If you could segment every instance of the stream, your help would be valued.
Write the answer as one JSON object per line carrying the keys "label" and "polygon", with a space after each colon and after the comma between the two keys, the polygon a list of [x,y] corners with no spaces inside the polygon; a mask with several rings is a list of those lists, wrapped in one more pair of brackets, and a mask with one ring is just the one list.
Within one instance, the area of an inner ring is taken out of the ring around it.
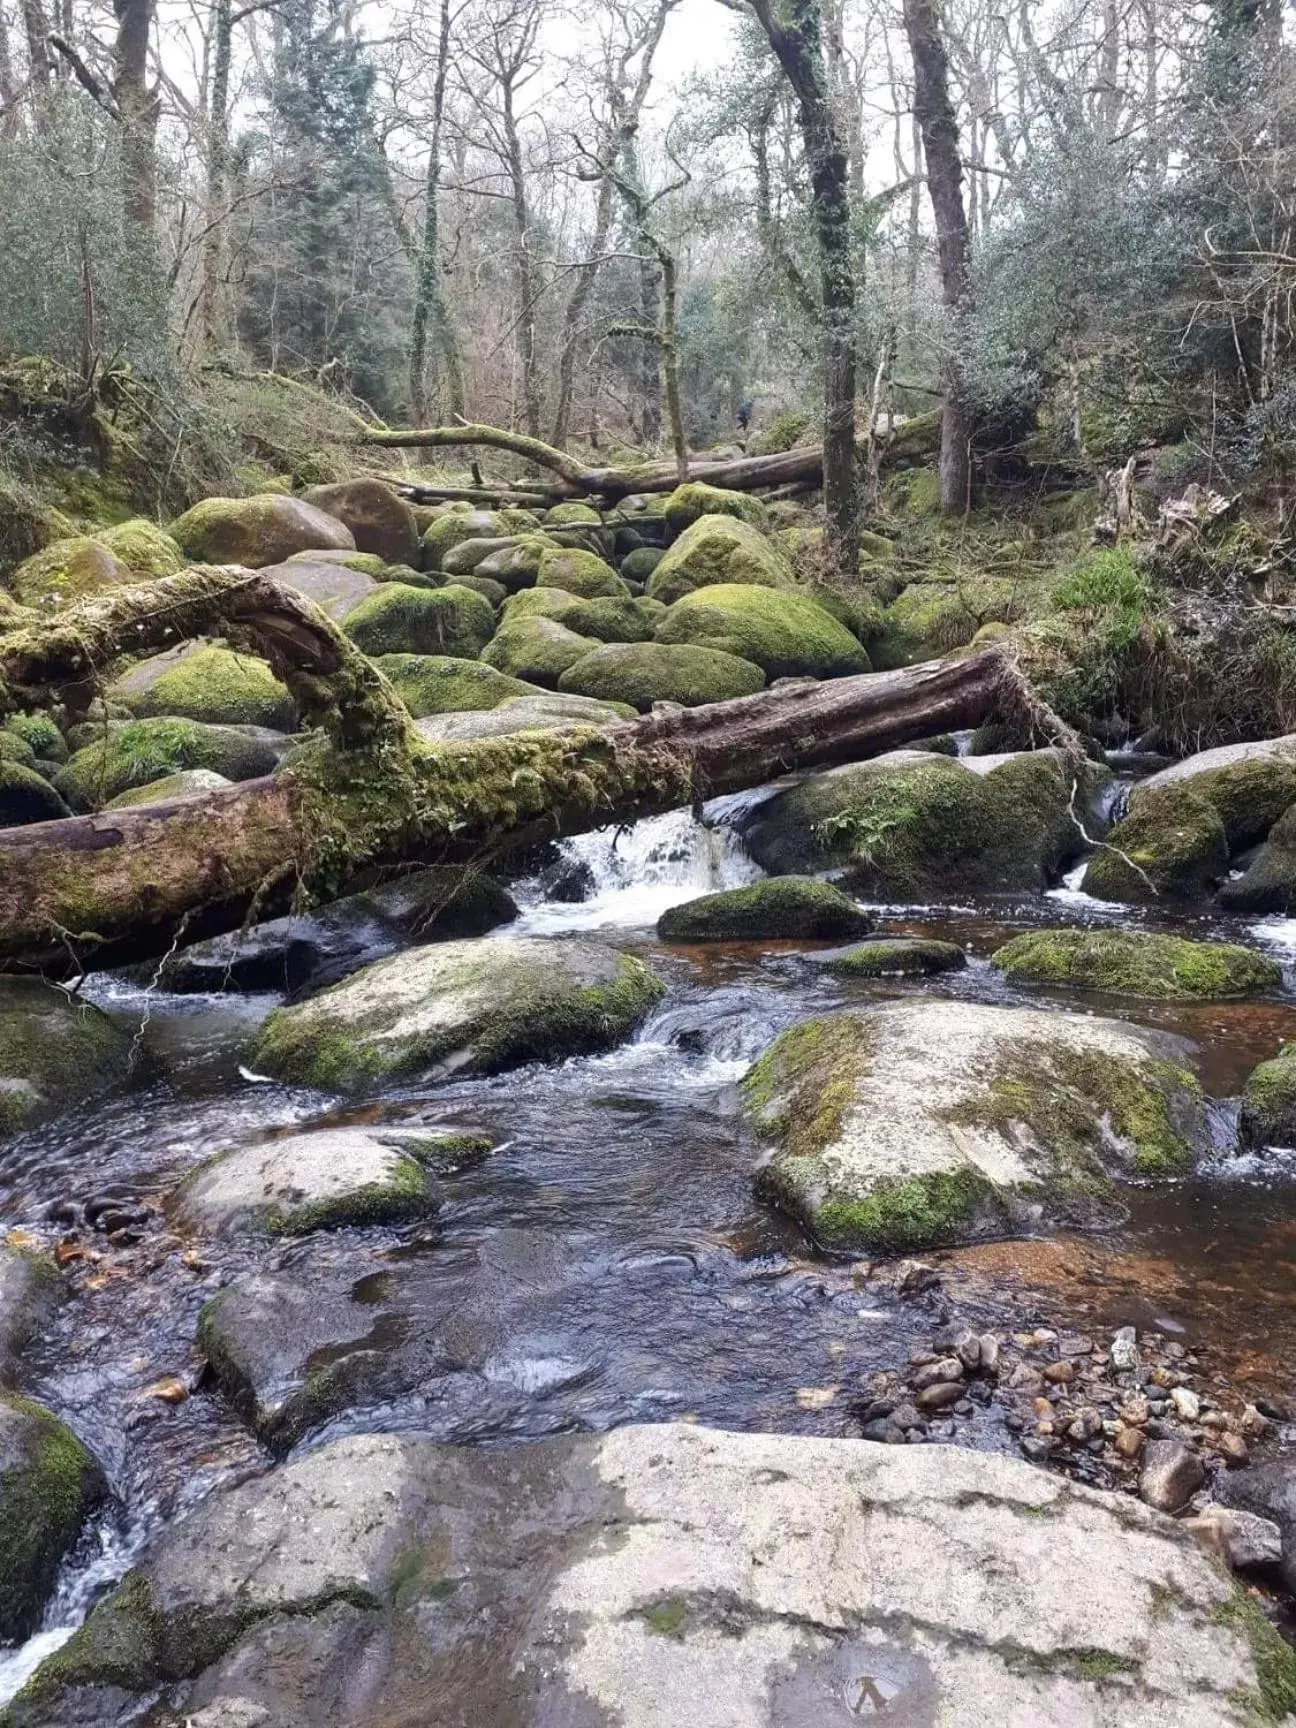
{"label": "stream", "polygon": [[[69,1422],[101,1460],[115,1495],[67,1563],[41,1629],[20,1649],[0,1652],[0,1703],[64,1640],[156,1532],[221,1484],[266,1467],[269,1458],[204,1374],[193,1334],[202,1305],[234,1276],[255,1268],[382,1291],[395,1279],[416,1312],[463,1314],[465,1363],[314,1429],[302,1446],[358,1430],[404,1431],[476,1446],[665,1419],[826,1436],[859,1434],[860,1383],[873,1371],[902,1366],[943,1312],[982,1329],[1065,1323],[1095,1331],[1131,1323],[1184,1341],[1221,1385],[1280,1404],[1296,1397],[1296,1154],[1238,1158],[1228,1148],[1245,1073],[1296,1033],[1296,920],[1152,919],[1083,896],[1077,870],[1053,893],[1024,901],[877,909],[880,931],[944,936],[969,951],[967,971],[889,985],[832,978],[806,942],[662,948],[652,929],[668,906],[759,877],[729,824],[759,793],[711,805],[700,823],[684,812],[565,843],[568,863],[586,868],[585,900],[545,900],[537,881],[513,885],[523,915],[508,930],[553,938],[588,932],[652,959],[669,991],[632,1041],[609,1053],[340,1107],[328,1096],[263,1081],[242,1065],[252,1030],[276,1003],[271,996],[167,995],[110,975],[89,981],[85,992],[137,1033],[147,1075],[131,1089],[10,1142],[0,1154],[0,1224],[17,1241],[50,1250],[61,1242],[69,1297],[24,1359],[23,1388]],[[794,1225],[753,1197],[751,1148],[738,1127],[735,1083],[778,1031],[807,1016],[915,990],[958,999],[1054,1005],[1167,1028],[1195,1040],[1200,1078],[1213,1102],[1218,1161],[1174,1189],[1131,1189],[1126,1221],[1106,1234],[990,1244],[926,1256],[942,1275],[938,1299],[916,1304],[867,1268],[819,1257]],[[270,1247],[249,1239],[193,1244],[166,1229],[160,1201],[197,1162],[229,1146],[299,1123],[432,1122],[485,1131],[497,1142],[488,1159],[445,1179],[445,1205],[433,1223],[403,1230],[342,1230]],[[1284,962],[1284,989],[1251,1002],[1189,1004],[1099,1000],[1008,988],[985,959],[1011,933],[1041,923],[1114,921],[1252,943]],[[138,1198],[150,1211],[139,1241],[116,1248],[86,1229],[73,1240],[56,1209],[92,1195]],[[1016,1451],[1018,1439],[988,1407],[959,1442]]]}

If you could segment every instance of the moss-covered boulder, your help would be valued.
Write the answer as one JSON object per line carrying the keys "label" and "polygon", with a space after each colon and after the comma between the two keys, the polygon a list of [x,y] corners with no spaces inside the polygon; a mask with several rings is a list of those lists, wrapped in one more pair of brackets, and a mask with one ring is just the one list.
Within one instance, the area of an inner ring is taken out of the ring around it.
{"label": "moss-covered boulder", "polygon": [[1296,1149],[1296,1042],[1283,1044],[1275,1057],[1259,1064],[1248,1077],[1243,1092],[1239,1124],[1239,1139],[1242,1146],[1252,1148],[1271,1146]]}
{"label": "moss-covered boulder", "polygon": [[318,549],[357,550],[351,531],[339,519],[299,498],[277,494],[264,494],[248,498],[208,498],[173,522],[170,533],[189,560],[200,562],[261,568],[280,563],[298,552]]}
{"label": "moss-covered boulder", "polygon": [[540,559],[536,580],[538,585],[561,589],[580,598],[589,599],[604,597],[628,598],[629,591],[609,564],[595,554],[578,548],[553,547],[545,550]]}
{"label": "moss-covered boulder", "polygon": [[579,635],[606,642],[634,642],[651,640],[657,619],[643,610],[643,602],[627,597],[607,597],[584,599],[557,588],[539,586],[520,591],[508,597],[501,610],[501,623],[509,623],[523,617],[542,616],[554,619]]}
{"label": "moss-covered boulder", "polygon": [[1210,895],[1227,874],[1229,851],[1225,827],[1215,807],[1188,787],[1175,785],[1144,793],[1116,825],[1088,864],[1082,883],[1084,891],[1101,899],[1136,904],[1192,903]]}
{"label": "moss-covered boulder", "polygon": [[804,595],[740,584],[717,584],[676,601],[656,628],[656,640],[668,644],[688,644],[720,650],[760,666],[770,680],[788,676],[832,677],[869,671],[869,656],[851,632],[814,600]]}
{"label": "moss-covered boulder", "polygon": [[497,581],[510,593],[525,589],[535,584],[538,578],[541,562],[546,552],[556,549],[556,542],[546,534],[533,532],[509,538],[487,555],[474,567],[477,576]]}
{"label": "moss-covered boulder", "polygon": [[511,677],[548,688],[556,688],[565,670],[601,645],[595,639],[582,636],[551,617],[540,615],[522,615],[510,618],[502,625],[481,655],[484,662]]}
{"label": "moss-covered boulder", "polygon": [[480,661],[446,656],[414,654],[385,654],[375,660],[416,719],[446,713],[489,710],[512,698],[537,694],[540,687],[506,675]]}
{"label": "moss-covered boulder", "polygon": [[873,927],[873,917],[837,888],[811,878],[784,876],[704,896],[667,910],[657,922],[657,936],[664,942],[680,943],[774,939],[837,940],[863,935]]}
{"label": "moss-covered boulder", "polygon": [[875,651],[879,665],[900,666],[939,656],[971,642],[983,626],[990,622],[1010,622],[1021,615],[1024,602],[1020,585],[1004,578],[978,577],[955,582],[923,582],[910,584],[886,608]]}
{"label": "moss-covered boulder", "polygon": [[505,539],[509,531],[500,513],[480,510],[457,510],[450,508],[433,520],[423,533],[421,560],[423,569],[434,571],[441,570],[443,557],[453,547],[464,541],[487,538]]}
{"label": "moss-covered boulder", "polygon": [[326,559],[314,555],[303,559],[296,558],[266,568],[266,574],[303,594],[327,613],[336,622],[341,623],[360,605],[379,591],[383,584],[370,570],[355,567],[349,561]]}
{"label": "moss-covered boulder", "polygon": [[663,985],[640,960],[597,943],[490,936],[474,941],[445,943],[382,960],[299,1005],[274,1011],[266,1022],[252,1061],[259,1070],[286,1080],[346,1093],[364,1093],[393,1080],[430,1080],[456,1074],[498,1072],[531,1060],[546,1061],[611,1047],[629,1034],[663,993]]}
{"label": "moss-covered boulder", "polygon": [[[759,806],[744,825],[746,841],[754,859],[772,873],[841,870],[850,887],[872,899],[919,902],[972,893],[989,894],[1043,889],[1084,844],[1070,812],[1072,777],[1055,752],[1045,751],[968,760],[906,749],[806,778]],[[1076,806],[1083,811],[1104,773],[1098,770],[1087,776]]]}
{"label": "moss-covered boulder", "polygon": [[195,800],[229,788],[235,783],[223,775],[207,769],[182,770],[118,794],[104,805],[105,810],[125,809],[143,806]]}
{"label": "moss-covered boulder", "polygon": [[620,573],[623,578],[631,582],[646,584],[649,580],[665,555],[662,548],[642,546],[634,548],[625,555],[620,564]]}
{"label": "moss-covered boulder", "polygon": [[956,944],[938,939],[909,937],[877,937],[828,958],[825,963],[829,971],[847,978],[871,979],[930,976],[966,967],[966,954]]}
{"label": "moss-covered boulder", "polygon": [[21,605],[44,609],[72,603],[99,592],[130,583],[135,579],[126,564],[101,542],[84,536],[54,542],[19,565],[9,582],[12,595]]}
{"label": "moss-covered boulder", "polygon": [[55,721],[44,711],[10,715],[4,724],[4,730],[21,739],[31,749],[34,758],[47,762],[60,763],[66,761],[69,753],[66,741]]}
{"label": "moss-covered boulder", "polygon": [[1258,842],[1296,801],[1296,734],[1226,746],[1201,752],[1155,774],[1139,784],[1131,793],[1130,808],[1134,812],[1142,801],[1166,788],[1177,787],[1188,789],[1215,809],[1222,822],[1230,852],[1240,851]]}
{"label": "moss-covered boulder", "polygon": [[1187,1044],[1104,1018],[926,1000],[887,1004],[863,1013],[803,1022],[776,1039],[741,1083],[747,1120],[770,1154],[758,1177],[762,1191],[791,1213],[825,1246],[841,1252],[901,1252],[974,1239],[1034,1232],[1042,1224],[1092,1224],[1114,1216],[1121,1179],[1159,1180],[1184,1174],[1209,1143],[1203,1096],[1187,1064]]}
{"label": "moss-covered boulder", "polygon": [[991,962],[1010,982],[1052,984],[1154,999],[1211,999],[1237,997],[1279,985],[1283,974],[1278,963],[1250,948],[1225,943],[1197,942],[1141,931],[1067,928],[1031,931],[1011,940],[992,955]]}
{"label": "moss-covered boulder", "polygon": [[112,724],[104,736],[76,751],[59,773],[54,785],[75,811],[95,810],[128,789],[144,786],[183,769],[207,768],[232,781],[241,781],[272,773],[281,757],[275,735],[263,733],[260,729],[210,725],[185,719],[159,717]]}
{"label": "moss-covered boulder", "polygon": [[311,487],[303,494],[305,502],[340,520],[350,531],[359,552],[375,554],[390,564],[404,564],[417,568],[421,557],[419,537],[411,507],[389,484],[373,477],[363,477],[334,484]]}
{"label": "moss-covered boulder", "polygon": [[486,598],[457,583],[434,589],[417,588],[401,583],[382,583],[343,618],[344,631],[365,653],[375,657],[398,653],[442,655],[468,659],[475,658],[490,640],[495,628],[494,609]]}
{"label": "moss-covered boulder", "polygon": [[1270,913],[1289,913],[1296,909],[1296,807],[1292,807],[1275,823],[1264,843],[1242,873],[1225,881],[1219,891],[1217,903],[1226,910],[1247,914]]}
{"label": "moss-covered boulder", "polygon": [[602,526],[602,518],[597,509],[590,505],[579,501],[568,501],[550,507],[543,515],[542,520],[546,527]]}
{"label": "moss-covered boulder", "polygon": [[0,1243],[0,1385],[11,1385],[20,1356],[30,1343],[41,1338],[51,1322],[64,1294],[60,1275],[51,1254],[31,1248]]}
{"label": "moss-covered boulder", "polygon": [[66,1426],[41,1406],[12,1394],[0,1393],[0,1644],[20,1641],[36,1629],[62,1560],[78,1536],[89,1512],[107,1491],[102,1473],[89,1451]]}
{"label": "moss-covered boulder", "polygon": [[440,1203],[439,1192],[416,1157],[401,1148],[399,1133],[340,1127],[288,1135],[225,1151],[205,1161],[185,1179],[168,1203],[168,1214],[182,1228],[210,1234],[245,1232],[290,1235],[354,1225],[394,1224],[431,1215]]}
{"label": "moss-covered boulder", "polygon": [[557,681],[560,692],[625,703],[646,713],[656,701],[669,701],[692,707],[754,693],[764,687],[765,677],[760,667],[730,654],[707,648],[643,642],[599,645],[576,660]]}
{"label": "moss-covered boulder", "polygon": [[35,769],[14,761],[0,761],[0,827],[16,827],[49,820],[56,820],[71,814],[70,808],[58,790]]}
{"label": "moss-covered boulder", "polygon": [[669,605],[703,587],[740,584],[776,588],[790,585],[793,579],[791,562],[783,548],[749,523],[726,515],[703,515],[676,540],[653,570],[647,588],[649,596]]}
{"label": "moss-covered boulder", "polygon": [[108,685],[106,696],[139,717],[174,716],[215,724],[252,724],[287,732],[295,726],[295,707],[290,693],[261,658],[213,644],[188,643],[138,663]]}
{"label": "moss-covered boulder", "polygon": [[62,989],[36,978],[10,977],[0,980],[0,1136],[16,1132],[57,1115],[83,1101],[105,1094],[122,1081],[129,1067],[130,1038],[97,1006],[70,998]]}
{"label": "moss-covered boulder", "polygon": [[698,482],[686,482],[675,489],[665,500],[663,511],[671,535],[680,535],[703,516],[718,515],[739,519],[763,532],[769,532],[769,511],[762,501],[751,495]]}
{"label": "moss-covered boulder", "polygon": [[101,532],[96,536],[129,570],[135,579],[162,578],[177,574],[185,565],[184,555],[174,538],[149,519],[138,517]]}

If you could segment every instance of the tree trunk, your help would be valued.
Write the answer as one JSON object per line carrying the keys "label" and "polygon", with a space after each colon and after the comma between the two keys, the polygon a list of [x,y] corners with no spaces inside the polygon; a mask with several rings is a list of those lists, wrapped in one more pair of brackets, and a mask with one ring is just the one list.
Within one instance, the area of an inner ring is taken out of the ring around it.
{"label": "tree trunk", "polygon": [[225,634],[259,649],[288,683],[306,718],[325,731],[278,774],[196,799],[83,816],[0,832],[0,966],[73,975],[87,968],[149,958],[195,939],[336,897],[394,869],[483,862],[543,837],[572,834],[764,783],[781,773],[859,759],[931,734],[1042,711],[1022,677],[997,650],[887,673],[816,683],[808,679],[728,703],[647,716],[600,732],[586,726],[437,747],[421,743],[387,682],[307,600],[257,573],[197,568],[139,589],[124,589],[69,609],[53,622],[0,639],[0,711],[76,694],[83,703],[93,692],[84,668],[108,663],[127,642],[135,652],[196,634]]}
{"label": "tree trunk", "polygon": [[502,85],[502,108],[516,246],[515,276],[517,301],[516,346],[522,378],[524,415],[527,434],[533,438],[540,438],[541,403],[536,348],[535,308],[536,296],[523,158],[514,110],[513,85],[506,80]]}
{"label": "tree trunk", "polygon": [[232,51],[232,0],[212,0],[212,65],[208,121],[206,176],[206,234],[203,242],[200,323],[204,350],[209,355],[221,349],[228,331],[225,301],[226,224],[228,215],[229,125],[229,86]]}
{"label": "tree trunk", "polygon": [[663,309],[661,347],[661,357],[665,380],[665,389],[677,478],[681,484],[689,479],[688,445],[683,417],[679,378],[676,307],[677,303],[676,266],[673,254],[656,241],[655,248],[662,270],[662,301]]}
{"label": "tree trunk", "polygon": [[156,0],[113,0],[118,27],[113,52],[113,96],[122,127],[123,203],[128,222],[152,237],[156,215],[157,177],[155,139],[160,110],[159,92],[149,87],[147,59]]}
{"label": "tree trunk", "polygon": [[50,22],[40,0],[20,0],[31,82],[38,96],[48,91],[52,78],[53,67],[49,48]]}
{"label": "tree trunk", "polygon": [[857,566],[859,537],[859,493],[855,462],[855,387],[856,383],[855,294],[849,200],[849,168],[827,85],[820,39],[820,16],[817,0],[786,0],[776,14],[773,0],[753,0],[753,9],[798,100],[800,123],[811,180],[811,212],[820,264],[824,389],[823,483],[829,553],[840,572],[851,573]]}
{"label": "tree trunk", "polygon": [[959,348],[960,326],[969,309],[968,228],[962,193],[962,173],[957,122],[949,93],[947,58],[936,15],[935,0],[904,0],[904,19],[914,64],[914,111],[923,139],[929,191],[936,223],[942,298],[950,322],[941,367],[943,425],[939,466],[941,510],[955,515],[968,509],[970,488],[970,427]]}
{"label": "tree trunk", "polygon": [[440,280],[439,193],[441,170],[441,142],[451,29],[450,0],[441,0],[438,40],[438,64],[434,83],[432,121],[425,184],[425,203],[422,248],[420,252],[411,329],[409,361],[409,387],[412,414],[421,421],[428,417],[428,325],[434,327],[434,347],[439,349],[449,322]]}

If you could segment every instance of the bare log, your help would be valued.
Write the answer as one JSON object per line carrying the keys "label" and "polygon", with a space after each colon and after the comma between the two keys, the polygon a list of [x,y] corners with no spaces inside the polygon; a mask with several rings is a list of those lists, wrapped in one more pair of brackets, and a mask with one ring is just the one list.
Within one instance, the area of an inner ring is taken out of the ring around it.
{"label": "bare log", "polygon": [[278,774],[190,801],[112,811],[0,832],[0,967],[62,973],[155,956],[203,936],[337,897],[393,869],[486,863],[512,848],[674,808],[766,782],[780,773],[864,758],[921,737],[1021,713],[1034,701],[1027,683],[998,649],[970,657],[821,683],[805,680],[731,702],[652,715],[599,731],[584,726],[438,747],[386,733],[380,747],[341,748],[321,740]]}

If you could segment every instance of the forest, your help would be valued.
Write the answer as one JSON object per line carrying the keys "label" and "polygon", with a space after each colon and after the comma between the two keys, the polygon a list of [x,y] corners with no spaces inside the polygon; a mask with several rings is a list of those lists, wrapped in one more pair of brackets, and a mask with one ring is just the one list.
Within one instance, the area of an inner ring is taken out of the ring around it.
{"label": "forest", "polygon": [[1296,253],[1296,25],[1273,0],[0,0],[0,1728],[844,1728],[848,1722],[1241,1728],[1296,1724]]}

